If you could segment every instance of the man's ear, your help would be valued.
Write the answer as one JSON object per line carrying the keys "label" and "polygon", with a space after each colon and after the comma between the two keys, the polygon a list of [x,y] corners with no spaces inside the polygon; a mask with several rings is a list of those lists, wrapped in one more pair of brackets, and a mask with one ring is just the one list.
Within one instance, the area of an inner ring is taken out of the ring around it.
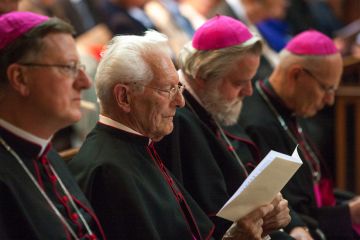
{"label": "man's ear", "polygon": [[115,85],[115,86],[113,89],[113,94],[116,101],[117,106],[121,108],[122,110],[126,112],[130,112],[130,104],[131,96],[129,95],[130,91],[129,86],[119,83]]}
{"label": "man's ear", "polygon": [[288,74],[287,78],[291,80],[292,81],[298,81],[300,78],[301,73],[302,75],[302,67],[299,65],[293,65],[293,66],[289,68]]}
{"label": "man's ear", "polygon": [[284,83],[283,81],[284,86],[285,84],[284,89],[287,89],[287,94],[292,95],[296,90],[300,86],[302,86],[302,83],[299,81],[302,81],[301,74],[302,74],[302,70],[301,66],[296,64],[288,68],[287,72],[284,74],[286,74]]}
{"label": "man's ear", "polygon": [[9,84],[13,89],[21,95],[23,96],[27,96],[30,94],[30,90],[28,85],[29,81],[24,73],[24,69],[18,64],[14,63],[9,66],[6,71]]}

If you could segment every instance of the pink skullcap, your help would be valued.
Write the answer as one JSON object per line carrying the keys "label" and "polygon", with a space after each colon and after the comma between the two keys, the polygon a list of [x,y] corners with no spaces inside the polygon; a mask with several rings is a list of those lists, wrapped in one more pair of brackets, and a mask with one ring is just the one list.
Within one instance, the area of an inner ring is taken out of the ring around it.
{"label": "pink skullcap", "polygon": [[0,16],[0,50],[4,48],[21,36],[35,27],[48,20],[49,19],[47,16],[39,15],[34,13],[28,12],[12,12],[1,15]]}
{"label": "pink skullcap", "polygon": [[285,47],[285,49],[294,54],[301,55],[328,55],[333,54],[338,52],[338,50],[331,39],[327,36],[315,30],[309,30],[301,33],[292,38]]}
{"label": "pink skullcap", "polygon": [[198,28],[195,33],[192,42],[193,47],[198,50],[212,50],[219,49],[242,44],[246,42],[251,39],[260,40],[258,37],[254,37],[247,27],[241,22],[230,17],[218,15],[205,22],[200,28]]}

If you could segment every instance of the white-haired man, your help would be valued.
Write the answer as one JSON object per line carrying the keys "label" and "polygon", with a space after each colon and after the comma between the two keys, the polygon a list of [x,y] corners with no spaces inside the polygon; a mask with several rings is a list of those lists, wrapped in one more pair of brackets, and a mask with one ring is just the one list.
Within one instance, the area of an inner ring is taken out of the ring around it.
{"label": "white-haired man", "polygon": [[[83,145],[78,155],[71,161],[69,165],[89,199],[103,224],[107,236],[111,239],[170,239],[175,240],[212,239],[213,225],[206,215],[166,168],[155,149],[154,143],[173,131],[173,120],[177,108],[185,106],[182,94],[184,88],[181,84],[170,57],[170,53],[166,37],[154,31],[150,31],[144,36],[123,36],[115,37],[107,48],[100,63],[96,77],[96,84],[97,94],[100,100],[101,112],[99,123],[89,135]],[[232,228],[232,233],[236,232],[234,239],[249,239],[245,233],[240,235]],[[273,208],[269,205],[261,208],[257,213],[266,213]]]}

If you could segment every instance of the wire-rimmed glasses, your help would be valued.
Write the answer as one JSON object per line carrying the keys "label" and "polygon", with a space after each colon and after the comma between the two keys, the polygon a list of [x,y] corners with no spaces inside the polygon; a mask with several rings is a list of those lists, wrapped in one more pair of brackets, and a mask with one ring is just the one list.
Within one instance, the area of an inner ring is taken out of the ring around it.
{"label": "wire-rimmed glasses", "polygon": [[321,80],[317,77],[309,70],[305,68],[302,68],[303,73],[304,72],[311,77],[317,82],[322,91],[323,91],[327,94],[334,94],[337,89],[335,86],[328,86],[321,82]]}
{"label": "wire-rimmed glasses", "polygon": [[78,75],[80,70],[81,71],[85,71],[85,65],[82,64],[78,62],[72,62],[74,63],[66,64],[53,64],[35,63],[18,63],[23,66],[34,67],[49,67],[49,68],[53,67],[58,68],[65,74],[70,77],[76,78]]}
{"label": "wire-rimmed glasses", "polygon": [[173,86],[169,89],[164,89],[150,86],[135,82],[134,84],[137,85],[145,87],[156,90],[162,92],[170,94],[168,95],[169,99],[173,99],[178,93],[182,94],[185,88],[185,86],[179,82],[177,85]]}

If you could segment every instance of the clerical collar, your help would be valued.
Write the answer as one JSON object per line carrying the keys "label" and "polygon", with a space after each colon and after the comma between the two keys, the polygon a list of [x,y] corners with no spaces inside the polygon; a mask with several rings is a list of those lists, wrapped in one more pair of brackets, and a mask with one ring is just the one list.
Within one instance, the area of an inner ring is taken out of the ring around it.
{"label": "clerical collar", "polygon": [[35,144],[40,146],[42,148],[41,149],[38,155],[39,157],[44,152],[51,139],[51,137],[48,139],[39,138],[31,133],[19,128],[8,122],[0,118],[0,126],[6,130],[19,137],[27,141]]}
{"label": "clerical collar", "polygon": [[106,125],[122,130],[126,132],[127,132],[138,135],[143,136],[142,134],[128,127],[123,124],[116,121],[110,118],[100,114],[99,118],[99,122]]}
{"label": "clerical collar", "polygon": [[[100,114],[99,117],[99,122],[105,125],[107,125],[117,129],[119,129],[126,132],[137,135],[145,137],[144,135],[132,129],[125,125],[110,118]],[[151,144],[152,141],[149,137],[149,141],[148,144]]]}

